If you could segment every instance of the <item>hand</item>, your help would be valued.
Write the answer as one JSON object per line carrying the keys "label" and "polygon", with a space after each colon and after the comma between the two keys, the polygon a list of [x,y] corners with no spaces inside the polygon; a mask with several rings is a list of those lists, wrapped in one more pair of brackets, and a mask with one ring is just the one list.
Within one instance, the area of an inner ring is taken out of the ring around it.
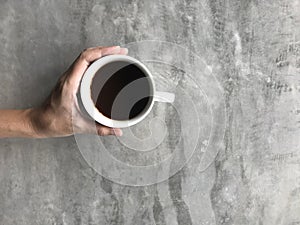
{"label": "hand", "polygon": [[79,107],[76,94],[77,94],[82,76],[92,62],[104,56],[114,54],[119,54],[126,55],[128,51],[126,48],[121,48],[117,45],[112,47],[97,47],[84,50],[70,67],[60,78],[57,84],[45,102],[40,107],[24,110],[0,110],[0,123],[3,122],[0,126],[0,137],[32,137],[39,138],[67,136],[77,133],[95,133],[99,135],[122,135],[122,131],[118,129],[109,128],[96,123],[91,119],[84,117]]}

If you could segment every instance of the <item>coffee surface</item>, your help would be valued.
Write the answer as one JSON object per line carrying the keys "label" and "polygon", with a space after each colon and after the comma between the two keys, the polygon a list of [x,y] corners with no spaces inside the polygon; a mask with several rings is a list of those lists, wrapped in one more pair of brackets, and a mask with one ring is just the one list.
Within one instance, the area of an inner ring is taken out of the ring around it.
{"label": "coffee surface", "polygon": [[91,86],[91,96],[97,109],[105,116],[111,119],[118,120],[127,120],[135,118],[143,112],[149,105],[152,99],[150,82],[143,71],[137,65],[122,61],[115,61],[117,62],[112,62],[104,66],[97,71],[93,79]]}

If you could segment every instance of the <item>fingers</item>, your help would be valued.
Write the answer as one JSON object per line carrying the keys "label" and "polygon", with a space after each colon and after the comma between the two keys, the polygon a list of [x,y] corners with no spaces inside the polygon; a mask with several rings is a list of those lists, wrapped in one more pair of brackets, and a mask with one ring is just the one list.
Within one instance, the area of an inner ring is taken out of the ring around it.
{"label": "fingers", "polygon": [[117,128],[112,128],[104,126],[98,123],[91,119],[83,117],[83,116],[79,114],[80,115],[75,116],[74,120],[75,124],[73,124],[73,131],[74,133],[85,134],[96,134],[102,136],[113,135],[118,136],[122,136],[123,133],[121,129]]}
{"label": "fingers", "polygon": [[89,48],[83,51],[78,58],[77,58],[72,67],[72,71],[70,74],[70,80],[76,84],[77,84],[78,86],[82,76],[90,64],[96,60],[104,56],[118,54],[125,55],[129,52],[127,48],[122,48],[119,46],[112,46],[110,47],[99,47]]}
{"label": "fingers", "polygon": [[112,54],[119,54],[121,50],[120,46],[111,46],[113,47],[109,47],[103,48],[105,47],[100,47],[90,48],[83,51],[80,56],[78,60],[77,64],[82,64],[82,66],[87,66],[91,64],[94,61],[104,56]]}
{"label": "fingers", "polygon": [[122,136],[122,130],[117,128],[112,128],[101,126],[98,125],[97,127],[97,131],[98,135],[102,136],[113,135],[118,136]]}
{"label": "fingers", "polygon": [[128,53],[128,49],[126,48],[122,48],[121,47],[120,52],[119,54],[123,55],[127,55]]}

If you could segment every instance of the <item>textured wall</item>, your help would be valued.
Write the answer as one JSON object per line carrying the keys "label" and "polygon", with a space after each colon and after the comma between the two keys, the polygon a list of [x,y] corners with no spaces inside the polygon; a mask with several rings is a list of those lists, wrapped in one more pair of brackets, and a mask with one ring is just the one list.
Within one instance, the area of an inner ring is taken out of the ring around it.
{"label": "textured wall", "polygon": [[140,1],[136,0],[68,1],[36,1],[0,0],[0,38],[1,108],[23,108],[38,105],[47,95],[60,75],[83,48],[96,45],[124,44],[135,41],[150,39],[174,42],[203,56],[224,88],[227,117],[224,145],[213,164],[203,172],[192,172],[195,165],[190,164],[167,181],[147,187],[132,187],[119,185],[101,177],[91,169],[81,156],[73,137],[41,140],[10,139],[0,140],[0,224],[10,225],[15,224],[175,224],[183,225],[198,224],[240,224],[293,225],[300,224],[300,97],[300,0],[166,0]]}

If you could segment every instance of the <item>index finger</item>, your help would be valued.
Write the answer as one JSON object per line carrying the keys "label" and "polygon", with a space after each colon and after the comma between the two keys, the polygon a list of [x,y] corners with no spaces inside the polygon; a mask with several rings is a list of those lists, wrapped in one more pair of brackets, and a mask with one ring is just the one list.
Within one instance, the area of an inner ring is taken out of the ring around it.
{"label": "index finger", "polygon": [[127,48],[122,48],[119,46],[112,46],[110,47],[99,47],[89,48],[83,51],[77,58],[72,66],[72,71],[70,75],[70,79],[77,85],[79,85],[80,79],[81,81],[82,76],[91,63],[100,58],[107,55],[118,54],[126,55],[128,52]]}

